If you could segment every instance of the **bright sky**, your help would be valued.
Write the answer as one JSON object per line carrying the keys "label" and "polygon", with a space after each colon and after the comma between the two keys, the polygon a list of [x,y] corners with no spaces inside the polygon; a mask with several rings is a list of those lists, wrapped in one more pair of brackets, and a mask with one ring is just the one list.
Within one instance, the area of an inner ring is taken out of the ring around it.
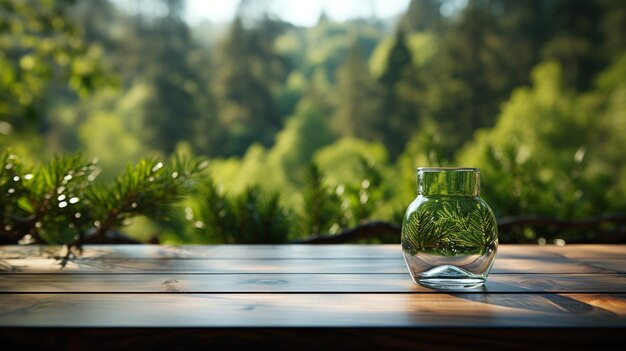
{"label": "bright sky", "polygon": [[[374,16],[384,18],[402,13],[407,9],[410,0],[283,0],[273,0],[272,12],[285,21],[290,22],[296,25],[309,26],[316,24],[323,10],[332,20],[344,20],[349,18]],[[187,20],[193,24],[205,19],[213,22],[227,22],[233,19],[239,0],[187,0]]]}

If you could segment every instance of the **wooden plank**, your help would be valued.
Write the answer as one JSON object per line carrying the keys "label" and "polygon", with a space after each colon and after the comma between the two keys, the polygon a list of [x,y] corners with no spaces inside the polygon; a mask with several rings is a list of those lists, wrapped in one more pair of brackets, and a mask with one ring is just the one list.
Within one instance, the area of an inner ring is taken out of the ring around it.
{"label": "wooden plank", "polygon": [[325,260],[303,259],[284,260],[256,259],[243,259],[239,260],[229,259],[194,260],[176,259],[161,260],[155,259],[134,260],[130,259],[83,259],[69,261],[65,267],[61,268],[59,261],[51,259],[38,259],[4,260],[0,261],[0,272],[9,273],[105,273],[125,274],[134,273],[159,273],[163,274],[178,273],[215,273],[230,274],[268,273],[403,273],[407,271],[404,263],[400,258],[390,259],[366,260],[362,259],[331,259]]}
{"label": "wooden plank", "polygon": [[556,246],[551,247],[551,251],[562,256],[573,259],[622,259],[626,257],[626,245],[603,245],[589,244],[581,245],[575,244],[577,245],[569,245],[556,250]]}
{"label": "wooden plank", "polygon": [[[321,245],[283,244],[285,245],[184,245],[178,246],[156,245],[85,245],[80,257],[84,258],[131,259],[243,259],[315,259],[338,258],[394,258],[401,254],[400,245]],[[66,249],[61,246],[26,246],[11,245],[7,246],[0,246],[0,259],[51,258],[65,255]]]}
{"label": "wooden plank", "polygon": [[[290,259],[363,258],[361,259],[392,258],[401,256],[400,244],[373,245],[357,245],[353,244],[343,245],[288,245],[184,245],[178,246],[156,245],[85,245],[81,258],[100,258],[169,259],[175,258],[180,259],[239,259],[243,258],[252,259]],[[581,244],[562,246],[548,245],[544,246],[534,245],[510,245],[500,245],[498,252],[498,258],[535,258],[566,257],[574,259],[626,259],[626,245],[611,245]],[[0,259],[51,258],[64,255],[66,250],[61,246],[51,246],[31,245],[27,246],[9,245],[0,247]]]}
{"label": "wooden plank", "polygon": [[[162,275],[140,274],[28,274],[0,275],[0,293],[61,293],[65,292],[96,293],[232,293],[329,292],[333,293],[346,292],[365,292],[431,293],[436,291],[412,283],[409,274],[363,274],[178,274]],[[493,274],[484,287],[467,290],[457,290],[461,292],[536,293],[550,292],[555,293],[626,293],[626,274]]]}
{"label": "wooden plank", "polygon": [[517,327],[626,327],[626,294],[363,294],[307,294],[52,294],[4,294],[0,300],[0,327],[262,327]]}
{"label": "wooden plank", "polygon": [[[105,273],[109,274],[156,273],[164,274],[177,273],[214,273],[233,274],[256,273],[298,273],[305,274],[324,273],[347,274],[383,274],[408,272],[402,257],[390,259],[315,259],[198,259],[193,260],[179,259],[77,259],[69,261],[63,269],[57,259],[12,259],[0,260],[0,272],[5,274],[18,273],[79,273],[86,274]],[[503,273],[561,273],[566,274],[579,273],[626,273],[626,259],[604,260],[585,260],[577,261],[562,257],[546,258],[505,258],[497,257],[492,272],[496,274]]]}
{"label": "wooden plank", "polygon": [[620,244],[574,244],[562,246],[552,245],[539,245],[505,244],[499,246],[498,255],[509,258],[547,257],[551,257],[555,256],[576,259],[622,259],[626,258],[626,245]]}
{"label": "wooden plank", "polygon": [[561,273],[565,274],[574,273],[626,273],[626,258],[614,259],[600,259],[602,258],[576,260],[563,257],[561,258],[535,258],[531,256],[523,258],[508,258],[496,257],[492,271],[492,273],[528,273],[532,274],[541,273]]}

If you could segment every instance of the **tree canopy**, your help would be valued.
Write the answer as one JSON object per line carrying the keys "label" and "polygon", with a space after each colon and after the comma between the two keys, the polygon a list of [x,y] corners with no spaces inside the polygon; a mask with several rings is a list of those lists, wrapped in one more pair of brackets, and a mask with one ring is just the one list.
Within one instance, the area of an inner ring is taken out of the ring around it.
{"label": "tree canopy", "polygon": [[[83,167],[75,162],[89,160],[103,182],[115,182],[121,174],[133,174],[128,164],[138,165],[137,172],[153,160],[179,155],[210,160],[196,194],[176,199],[176,206],[167,206],[169,222],[154,218],[139,219],[161,229],[163,241],[234,242],[284,241],[310,234],[334,233],[371,219],[394,221],[415,195],[415,168],[419,166],[465,166],[482,168],[483,195],[498,216],[543,215],[565,219],[626,212],[626,154],[620,149],[626,136],[626,2],[618,0],[468,0],[464,6],[452,0],[410,0],[405,12],[387,20],[374,17],[337,21],[324,14],[311,28],[285,22],[270,2],[242,2],[230,24],[186,22],[184,0],[136,0],[124,4],[107,0],[77,2],[69,0],[0,0],[0,151],[6,151],[4,165],[28,165],[19,176],[5,169],[0,175],[4,211],[17,211],[19,215],[34,210],[9,201],[9,188],[38,194],[30,200],[41,203],[37,189],[16,187],[11,178],[31,174],[27,167],[42,173]],[[536,240],[536,233],[526,230],[505,235],[503,240]],[[59,212],[50,214],[50,228],[56,228]],[[77,183],[78,191],[89,187]]]}

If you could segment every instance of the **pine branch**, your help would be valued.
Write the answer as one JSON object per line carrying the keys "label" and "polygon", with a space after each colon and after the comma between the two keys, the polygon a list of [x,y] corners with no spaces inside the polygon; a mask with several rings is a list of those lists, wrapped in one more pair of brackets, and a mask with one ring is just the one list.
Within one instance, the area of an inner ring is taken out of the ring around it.
{"label": "pine branch", "polygon": [[311,163],[308,168],[304,177],[303,208],[298,217],[299,228],[301,232],[308,233],[315,235],[327,230],[335,223],[341,223],[340,198],[326,185],[323,173],[315,163]]}
{"label": "pine branch", "polygon": [[21,195],[25,193],[24,180],[33,176],[27,170],[19,158],[9,150],[5,150],[0,157],[0,237],[5,238],[7,242],[16,242],[22,237],[21,233],[27,230],[28,224],[32,219],[32,215],[20,208],[19,203]]}
{"label": "pine branch", "polygon": [[100,184],[91,188],[89,194],[90,200],[101,212],[96,214],[102,219],[96,223],[94,236],[100,236],[112,228],[123,225],[126,219],[139,215],[143,215],[153,218],[164,218],[175,203],[179,202],[188,191],[189,184],[203,167],[196,161],[174,159],[170,165],[166,165],[157,159],[141,160],[135,167],[128,166],[125,172],[121,175],[110,185]]}
{"label": "pine branch", "polygon": [[197,160],[181,159],[176,157],[167,165],[157,159],[143,160],[133,167],[129,165],[124,173],[110,184],[95,184],[86,190],[86,196],[93,209],[94,227],[90,233],[83,233],[73,241],[67,244],[67,252],[62,263],[66,262],[71,255],[72,248],[80,248],[85,240],[96,240],[103,237],[108,231],[126,224],[127,220],[135,216],[144,215],[153,218],[164,218],[174,205],[181,200],[206,164]]}
{"label": "pine branch", "polygon": [[281,207],[281,197],[279,192],[272,192],[263,195],[260,202],[259,211],[263,242],[268,243],[276,243],[285,242],[288,238],[290,226],[289,220],[289,216],[285,208]]}
{"label": "pine branch", "polygon": [[206,177],[199,185],[195,199],[198,206],[196,210],[196,217],[201,219],[203,225],[200,229],[204,233],[208,232],[221,239],[222,243],[227,243],[231,242],[229,235],[234,227],[235,220],[233,217],[233,213],[230,201],[219,190],[217,186],[211,177]]}
{"label": "pine branch", "polygon": [[286,210],[281,204],[279,192],[272,192],[266,193],[262,192],[259,186],[251,186],[245,189],[241,194],[228,196],[219,191],[213,180],[208,177],[198,186],[197,195],[193,198],[197,204],[196,214],[203,224],[199,229],[203,236],[211,238],[218,238],[224,243],[278,243],[287,241],[290,228],[289,216]]}
{"label": "pine branch", "polygon": [[460,202],[450,203],[446,202],[435,210],[431,206],[440,206],[436,203],[431,205],[427,202],[420,206],[403,225],[402,233],[406,251],[414,254],[421,250],[430,250],[435,249],[453,252],[464,251],[468,249],[475,249],[482,250],[496,239],[497,233],[495,220],[487,208],[480,206],[468,212],[463,211]]}
{"label": "pine branch", "polygon": [[[8,191],[12,196],[3,199],[2,204],[5,214],[3,229],[12,228],[18,230],[15,234],[23,239],[35,243],[42,243],[61,242],[81,231],[84,226],[84,220],[74,214],[83,207],[80,195],[89,184],[91,175],[95,169],[94,162],[85,160],[80,154],[56,156],[53,160],[43,163],[30,172],[28,167],[22,167],[17,156],[6,153],[2,158],[2,168],[8,171],[2,177],[11,176],[11,183]],[[2,180],[3,186],[8,184]]]}

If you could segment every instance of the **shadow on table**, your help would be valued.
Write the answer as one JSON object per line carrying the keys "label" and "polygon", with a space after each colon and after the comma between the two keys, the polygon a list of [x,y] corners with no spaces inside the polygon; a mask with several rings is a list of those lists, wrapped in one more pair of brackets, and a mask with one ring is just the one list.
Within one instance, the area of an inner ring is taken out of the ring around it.
{"label": "shadow on table", "polygon": [[[535,289],[526,289],[522,288],[518,285],[514,285],[501,283],[490,283],[488,287],[484,286],[480,288],[474,289],[473,293],[450,293],[450,295],[463,299],[475,302],[530,311],[560,314],[573,314],[580,315],[593,313],[597,315],[599,312],[603,317],[618,316],[613,312],[570,297],[553,292],[539,292]],[[500,293],[489,293],[492,292],[508,291],[515,291],[517,292],[504,294]],[[475,292],[483,292],[478,294]]]}

